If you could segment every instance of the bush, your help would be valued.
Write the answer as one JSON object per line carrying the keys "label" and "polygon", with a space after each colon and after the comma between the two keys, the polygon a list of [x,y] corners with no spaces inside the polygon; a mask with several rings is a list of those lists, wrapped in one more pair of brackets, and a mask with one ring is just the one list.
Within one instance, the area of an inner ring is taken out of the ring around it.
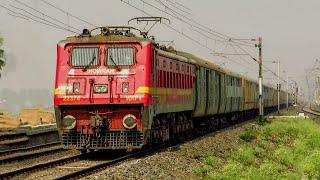
{"label": "bush", "polygon": [[230,158],[235,161],[245,165],[253,165],[255,162],[255,157],[256,159],[255,152],[254,148],[248,145],[246,145],[239,148],[239,149],[231,154]]}
{"label": "bush", "polygon": [[254,137],[251,131],[247,131],[243,133],[240,137],[240,139],[241,139],[247,142],[250,142]]}

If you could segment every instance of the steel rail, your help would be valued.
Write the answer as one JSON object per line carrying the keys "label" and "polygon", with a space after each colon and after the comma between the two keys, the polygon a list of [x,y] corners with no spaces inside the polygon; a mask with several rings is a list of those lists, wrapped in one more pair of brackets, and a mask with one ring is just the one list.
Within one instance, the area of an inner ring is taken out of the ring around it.
{"label": "steel rail", "polygon": [[55,179],[56,180],[76,179],[82,178],[93,174],[99,172],[97,171],[103,170],[116,164],[123,161],[128,160],[132,158],[136,157],[142,153],[144,152],[138,152],[140,153],[126,155],[115,159],[110,161],[104,162],[90,167],[82,169],[60,177]]}
{"label": "steel rail", "polygon": [[318,116],[320,116],[320,112],[319,112],[315,110],[310,107],[304,107],[302,110],[307,113]]}
{"label": "steel rail", "polygon": [[28,147],[13,149],[0,151],[0,157],[6,155],[17,153],[29,151],[35,151],[33,150],[43,149],[49,147],[55,146],[61,144],[61,142],[53,142],[51,143],[44,144],[33,146]]}
{"label": "steel rail", "polygon": [[255,121],[252,119],[245,119],[245,120],[236,124],[229,124],[228,126],[222,127],[212,132],[209,132],[202,134],[195,135],[191,137],[187,137],[183,140],[174,140],[151,147],[150,147],[138,152],[120,157],[112,160],[101,163],[90,167],[79,170],[63,176],[57,178],[54,180],[58,180],[77,179],[84,178],[91,175],[104,170],[115,165],[116,165],[121,162],[132,159],[142,157],[159,152],[160,152],[166,149],[170,150],[174,149],[178,149],[179,146],[187,142],[191,141],[195,139],[200,138],[211,133],[215,133],[215,134],[230,130],[241,126],[247,123],[251,123]]}
{"label": "steel rail", "polygon": [[19,161],[28,159],[35,158],[49,154],[58,152],[63,151],[67,151],[61,146],[59,147],[54,147],[49,149],[45,149],[32,152],[28,152],[15,155],[10,156],[10,155],[6,157],[2,158],[0,158],[0,164],[3,164],[10,163],[15,161]]}
{"label": "steel rail", "polygon": [[10,179],[17,176],[24,174],[26,174],[39,171],[50,168],[55,167],[59,165],[68,163],[69,162],[74,162],[79,160],[85,156],[85,154],[79,154],[77,155],[72,156],[64,158],[63,158],[48,162],[44,163],[40,163],[32,166],[21,168],[17,170],[12,171],[0,174],[0,179]]}

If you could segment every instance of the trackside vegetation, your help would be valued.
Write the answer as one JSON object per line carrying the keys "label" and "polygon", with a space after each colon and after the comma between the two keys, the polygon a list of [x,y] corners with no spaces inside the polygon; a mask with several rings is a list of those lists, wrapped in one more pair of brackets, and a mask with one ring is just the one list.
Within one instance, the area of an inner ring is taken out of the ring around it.
{"label": "trackside vegetation", "polygon": [[320,179],[320,125],[311,119],[297,118],[282,118],[273,120],[262,126],[254,125],[247,129],[239,138],[238,147],[229,153],[223,156],[210,155],[202,159],[201,165],[196,169],[196,173],[203,179],[298,179]]}

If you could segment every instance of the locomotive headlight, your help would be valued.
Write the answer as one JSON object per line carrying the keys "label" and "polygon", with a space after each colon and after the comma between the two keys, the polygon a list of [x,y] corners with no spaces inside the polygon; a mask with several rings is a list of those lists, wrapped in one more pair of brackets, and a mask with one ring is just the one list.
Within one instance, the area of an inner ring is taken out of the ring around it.
{"label": "locomotive headlight", "polygon": [[137,125],[137,120],[135,116],[131,114],[127,114],[129,115],[124,116],[123,121],[122,120],[123,126],[127,129],[132,129],[136,127]]}
{"label": "locomotive headlight", "polygon": [[94,85],[94,92],[97,93],[107,93],[108,89],[107,85]]}
{"label": "locomotive headlight", "polygon": [[76,125],[76,118],[74,116],[68,115],[66,116],[62,119],[63,128],[66,129],[70,130],[74,128]]}
{"label": "locomotive headlight", "polygon": [[124,93],[128,93],[129,91],[129,83],[127,82],[123,82],[122,85],[122,92]]}
{"label": "locomotive headlight", "polygon": [[79,82],[75,82],[74,84],[73,82],[73,93],[78,94],[80,93],[80,83]]}

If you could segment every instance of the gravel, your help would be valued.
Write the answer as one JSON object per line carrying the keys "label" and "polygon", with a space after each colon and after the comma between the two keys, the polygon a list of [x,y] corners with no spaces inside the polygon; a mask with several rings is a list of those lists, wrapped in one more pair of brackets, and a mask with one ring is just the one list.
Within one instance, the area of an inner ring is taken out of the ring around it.
{"label": "gravel", "polygon": [[[96,165],[100,163],[100,161],[81,160],[79,161],[69,163],[59,166],[48,169],[47,169],[44,171],[35,172],[27,175],[28,176],[23,179],[29,180],[28,179],[32,180],[35,179],[44,179],[46,180],[55,179],[64,175],[80,170],[84,168],[88,168],[88,167]],[[22,179],[18,177],[17,179]]]}
{"label": "gravel", "polygon": [[240,141],[239,136],[247,129],[256,125],[251,121],[223,130],[222,130],[206,135],[205,136],[186,143],[176,148],[171,148],[161,152],[141,158],[124,162],[93,175],[85,178],[88,179],[140,179],[199,179],[195,171],[197,167],[201,165],[201,159],[209,155],[213,155],[223,157],[235,148],[236,148]]}

